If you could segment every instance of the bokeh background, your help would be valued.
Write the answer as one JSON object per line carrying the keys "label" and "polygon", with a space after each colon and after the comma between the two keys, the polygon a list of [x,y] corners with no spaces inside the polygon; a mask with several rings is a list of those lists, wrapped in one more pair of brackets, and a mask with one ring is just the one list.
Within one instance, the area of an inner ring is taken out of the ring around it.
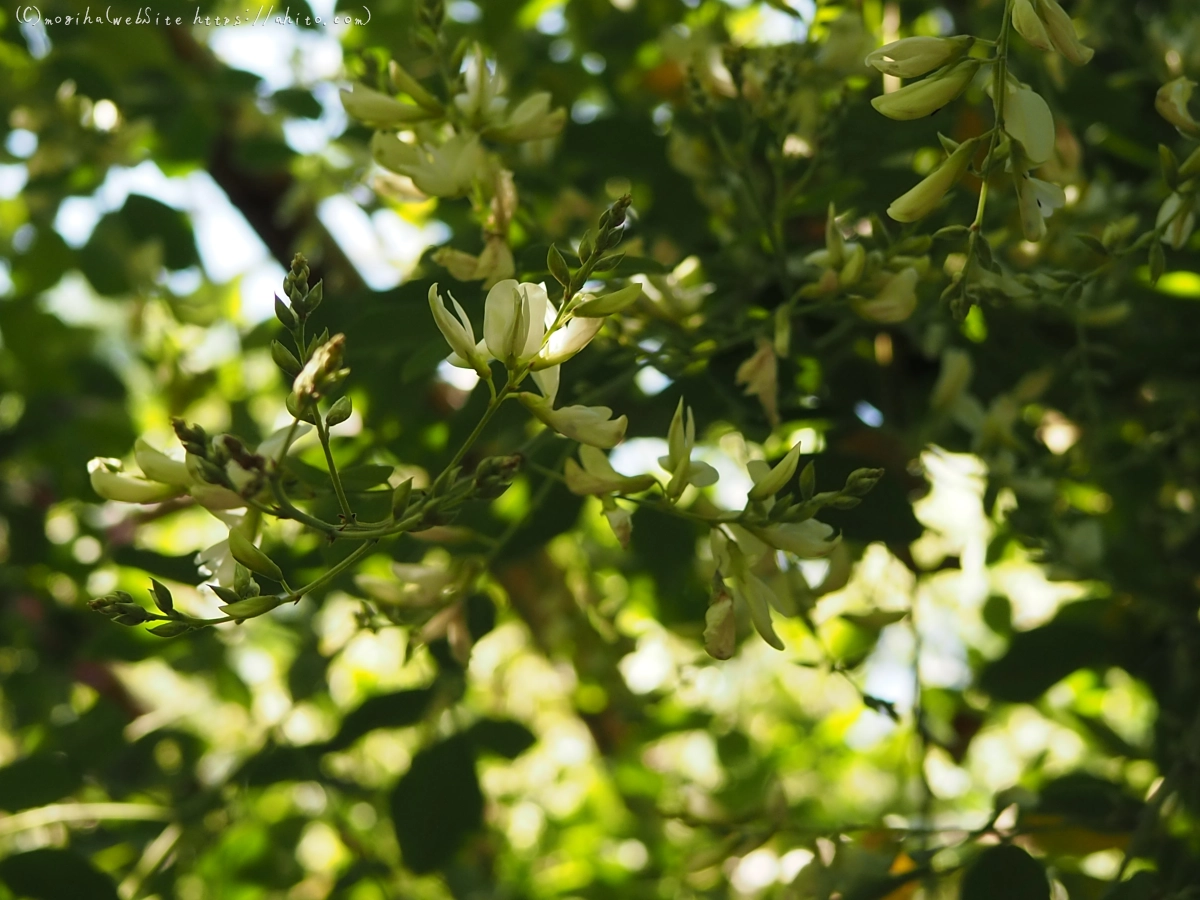
{"label": "bokeh background", "polygon": [[[722,472],[714,498],[737,509],[750,485],[744,462],[800,443],[831,485],[857,465],[884,465],[889,474],[861,508],[831,519],[846,536],[837,556],[801,566],[817,593],[811,623],[779,621],[783,653],[752,637],[725,663],[703,654],[706,544],[689,524],[639,511],[628,553],[612,537],[599,509],[531,472],[467,523],[508,539],[473,613],[470,663],[420,646],[405,629],[362,627],[363,584],[347,574],[326,593],[252,622],[165,641],[89,613],[86,600],[118,588],[142,597],[151,574],[197,615],[216,611],[193,560],[226,531],[198,508],[168,514],[100,500],[87,483],[90,457],[126,457],[136,435],[168,447],[173,415],[256,441],[286,422],[285,386],[270,358],[273,299],[297,250],[326,284],[322,321],[348,337],[355,415],[337,430],[339,460],[423,476],[469,431],[484,402],[449,366],[424,300],[430,281],[448,278],[427,256],[440,244],[479,249],[465,205],[375,191],[368,130],[347,120],[337,90],[382,71],[391,55],[420,72],[413,2],[368,0],[369,25],[192,27],[190,15],[246,14],[235,3],[163,3],[185,26],[21,24],[12,5],[0,12],[0,897],[64,898],[827,897],[958,897],[962,871],[982,848],[1013,840],[1045,865],[1054,898],[1185,898],[1195,885],[1197,634],[1197,258],[1194,240],[1152,287],[1143,260],[1112,265],[1088,287],[1093,321],[1055,301],[1001,302],[959,323],[929,295],[915,321],[891,328],[845,316],[817,324],[781,365],[785,422],[775,430],[733,383],[736,353],[701,368],[594,354],[576,377],[579,393],[629,371],[618,405],[632,423],[612,462],[626,473],[652,469],[679,396],[695,407],[704,438],[700,456]],[[777,304],[723,177],[687,115],[687,67],[711,47],[803,47],[815,60],[851,15],[873,47],[890,34],[995,33],[1004,3],[681,0],[452,0],[446,31],[484,44],[518,93],[547,89],[571,114],[560,141],[511,159],[522,201],[515,248],[520,272],[541,272],[547,241],[570,242],[623,192],[634,194],[633,253],[656,262],[657,289],[691,309],[738,309],[738,328],[768,319]],[[1183,145],[1153,110],[1153,94],[1166,78],[1200,72],[1200,41],[1190,2],[1072,3],[1098,58],[1079,73],[1022,56],[1060,114],[1059,164],[1070,200],[1047,244],[1000,243],[1015,269],[1092,272],[1098,260],[1070,237],[1129,217],[1147,228],[1163,196],[1156,144]],[[876,213],[936,162],[937,129],[970,135],[989,113],[981,94],[930,123],[896,129],[866,105],[875,83],[865,69],[846,74],[837,154],[788,224],[798,255],[820,247],[828,202]],[[927,411],[941,349],[955,343],[972,352],[980,409],[1006,414],[1015,468],[998,474],[995,444]],[[403,541],[371,558],[360,574],[385,578],[392,561],[440,565],[459,548]],[[287,569],[317,575],[332,558],[316,536],[285,530],[278,535]],[[500,416],[485,449],[503,453],[530,437],[523,416]],[[290,6],[291,15],[363,14],[315,0]],[[537,462],[558,469],[571,447],[544,442]],[[1013,385],[1045,371],[1053,388],[1033,397]],[[1167,808],[1145,804],[1165,776],[1173,778]],[[475,316],[483,306],[477,285],[454,288]],[[969,221],[976,196],[968,192],[945,221]],[[76,6],[44,0],[42,16],[78,15]],[[315,442],[301,456],[321,466]]]}

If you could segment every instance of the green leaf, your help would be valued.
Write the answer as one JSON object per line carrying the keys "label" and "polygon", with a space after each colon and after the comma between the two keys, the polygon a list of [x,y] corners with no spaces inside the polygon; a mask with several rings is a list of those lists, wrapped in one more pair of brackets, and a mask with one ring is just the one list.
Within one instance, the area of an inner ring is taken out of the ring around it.
{"label": "green leaf", "polygon": [[0,809],[11,812],[52,803],[74,792],[82,783],[81,775],[72,761],[65,755],[54,753],[39,753],[0,767]]}
{"label": "green leaf", "polygon": [[414,725],[422,720],[430,704],[434,693],[432,688],[420,688],[371,697],[346,715],[336,736],[324,745],[322,749],[328,751],[341,750],[351,745],[362,736],[373,730],[384,728],[399,728]]}
{"label": "green leaf", "polygon": [[999,845],[987,849],[977,858],[964,875],[960,890],[960,900],[1050,900],[1050,886],[1043,865],[1022,849],[1012,845]]}
{"label": "green leaf", "polygon": [[394,827],[401,849],[405,866],[416,874],[427,874],[442,867],[451,860],[470,834],[482,826],[484,799],[478,783],[472,742],[464,735],[457,735],[420,751],[414,758],[410,768],[393,789],[389,804]]}
{"label": "green leaf", "polygon": [[1086,233],[1077,233],[1074,237],[1095,253],[1101,256],[1108,256],[1109,250],[1104,243],[1093,235]]}
{"label": "green leaf", "polygon": [[55,848],[43,848],[7,857],[0,862],[0,879],[15,895],[36,900],[118,900],[117,890],[111,879],[93,867],[87,859],[75,851]]}
{"label": "green leaf", "polygon": [[524,724],[511,720],[486,718],[478,721],[464,733],[479,750],[487,751],[511,760],[515,758],[536,743],[536,737]]}

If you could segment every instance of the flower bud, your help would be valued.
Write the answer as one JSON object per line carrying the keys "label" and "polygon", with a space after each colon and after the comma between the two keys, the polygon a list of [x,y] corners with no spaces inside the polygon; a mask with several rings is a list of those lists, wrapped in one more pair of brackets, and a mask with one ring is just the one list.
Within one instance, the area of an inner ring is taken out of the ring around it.
{"label": "flower bud", "polygon": [[439,116],[442,112],[442,107],[439,101],[429,92],[395,60],[390,60],[389,65],[389,73],[393,86],[409,96],[420,106]]}
{"label": "flower bud", "polygon": [[904,321],[911,316],[917,305],[916,286],[920,275],[914,267],[908,267],[889,277],[873,298],[868,300],[859,298],[853,301],[853,307],[856,313],[867,320],[883,324],[893,324]]}
{"label": "flower bud", "polygon": [[941,369],[930,396],[930,405],[933,410],[940,412],[948,410],[967,388],[973,375],[973,364],[971,356],[968,352],[957,348],[948,348],[942,353]]}
{"label": "flower bud", "polygon": [[874,97],[871,102],[873,107],[883,115],[896,120],[909,120],[924,117],[935,113],[960,95],[967,87],[980,67],[980,60],[968,58],[960,61],[946,70],[905,86],[896,91]]}
{"label": "flower bud", "polygon": [[302,370],[296,377],[293,383],[293,390],[302,402],[311,397],[317,397],[344,379],[348,372],[342,365],[345,340],[344,335],[338,334],[329,339],[316,348]]}
{"label": "flower bud", "polygon": [[592,446],[584,445],[579,448],[579,456],[582,467],[572,459],[568,459],[564,466],[564,477],[569,491],[580,496],[616,493],[630,494],[640,492],[653,487],[656,481],[652,475],[626,476],[615,471],[604,452]]}
{"label": "flower bud", "polygon": [[[1195,226],[1195,200],[1192,196],[1185,198],[1178,193],[1173,193],[1163,202],[1156,219],[1156,227],[1165,229],[1161,237],[1162,242],[1177,250],[1182,249],[1186,244]],[[1185,204],[1189,207],[1186,212],[1183,211]]]}
{"label": "flower bud", "polygon": [[894,201],[887,210],[889,216],[899,222],[914,222],[931,213],[949,190],[968,169],[979,139],[971,139],[960,144],[948,158],[929,175],[914,187]]}
{"label": "flower bud", "polygon": [[229,544],[231,553],[235,560],[251,571],[279,582],[283,581],[283,571],[239,529],[235,527],[229,531]]}
{"label": "flower bud", "polygon": [[809,519],[801,522],[777,524],[754,530],[753,535],[770,546],[787,552],[801,558],[821,558],[830,555],[840,542],[840,536],[835,535],[832,527],[815,519]]}
{"label": "flower bud", "polygon": [[1045,26],[1045,30],[1055,50],[1072,64],[1080,66],[1089,62],[1094,54],[1093,50],[1080,42],[1070,17],[1055,0],[1034,0],[1037,12]]}
{"label": "flower bud", "polygon": [[622,311],[637,302],[642,297],[642,286],[638,283],[631,283],[623,288],[608,294],[597,297],[587,295],[574,309],[574,314],[579,317],[602,317]]}
{"label": "flower bud", "polygon": [[494,499],[502,495],[510,485],[520,470],[524,459],[519,453],[507,456],[488,457],[482,460],[476,468],[474,475],[474,485],[477,496],[482,499]]}
{"label": "flower bud", "polygon": [[1053,45],[1042,21],[1035,10],[1031,0],[1016,0],[1013,7],[1012,16],[1012,22],[1015,29],[1031,46],[1044,51],[1053,51]]}
{"label": "flower bud", "polygon": [[733,599],[722,586],[714,595],[706,612],[703,639],[706,652],[715,659],[724,660],[731,658],[736,650],[736,619]]}
{"label": "flower bud", "polygon": [[275,596],[253,596],[221,607],[220,610],[223,614],[235,619],[243,619],[258,616],[270,611],[280,605],[281,599]]}
{"label": "flower bud", "polygon": [[748,499],[752,501],[760,501],[771,497],[784,487],[795,473],[800,455],[800,445],[796,444],[782,460],[761,477],[754,479],[755,483],[748,495]]}
{"label": "flower bud", "polygon": [[1155,107],[1160,115],[1185,135],[1196,137],[1200,136],[1200,126],[1193,117],[1188,105],[1196,83],[1185,77],[1179,77],[1163,85],[1156,94]]}
{"label": "flower bud", "polygon": [[974,42],[974,37],[964,35],[948,38],[917,36],[895,41],[877,49],[867,56],[865,62],[884,74],[906,79],[915,78],[955,61],[968,51]]}
{"label": "flower bud", "polygon": [[332,427],[341,424],[350,418],[353,410],[352,406],[352,402],[349,396],[343,396],[336,401],[331,407],[326,415],[326,427]]}

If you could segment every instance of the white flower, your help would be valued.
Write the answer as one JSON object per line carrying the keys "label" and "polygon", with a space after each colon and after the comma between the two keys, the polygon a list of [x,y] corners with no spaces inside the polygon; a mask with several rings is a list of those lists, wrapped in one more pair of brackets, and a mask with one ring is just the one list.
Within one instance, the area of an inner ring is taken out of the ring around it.
{"label": "white flower", "polygon": [[564,108],[550,110],[551,94],[544,92],[537,92],[527,98],[513,109],[502,124],[489,127],[486,131],[487,136],[499,141],[514,142],[541,140],[553,137],[560,133],[565,123],[566,112]]}
{"label": "white flower", "polygon": [[840,542],[840,536],[836,535],[832,527],[815,519],[809,519],[801,522],[776,524],[754,530],[755,536],[774,548],[785,551],[801,558],[818,558],[827,556],[833,552]]}
{"label": "white flower", "polygon": [[895,41],[877,49],[867,56],[865,62],[885,74],[907,79],[921,76],[955,60],[968,50],[974,42],[974,38],[969,36],[945,38],[917,36]]}
{"label": "white flower", "polygon": [[1044,219],[1050,216],[1054,210],[1062,207],[1065,203],[1065,193],[1061,187],[1033,177],[1026,172],[1017,177],[1018,198],[1024,236],[1028,240],[1034,242],[1041,240],[1045,236],[1046,230]]}
{"label": "white flower", "polygon": [[718,574],[727,579],[735,601],[744,603],[748,609],[755,628],[766,642],[776,649],[781,650],[785,647],[773,628],[770,608],[776,601],[770,588],[760,579],[749,571],[749,563],[738,541],[729,541],[719,529],[714,529],[710,534],[714,558],[718,565]]}
{"label": "white flower", "polygon": [[659,464],[672,475],[665,493],[672,500],[677,500],[689,484],[704,488],[718,481],[718,472],[707,463],[690,459],[695,442],[695,425],[693,411],[689,408],[685,409],[684,402],[681,397],[668,431],[668,456],[658,458]]}
{"label": "white flower", "polygon": [[185,489],[178,485],[151,481],[124,473],[120,460],[101,458],[93,458],[88,465],[90,481],[94,491],[104,499],[122,502],[147,504],[160,502],[178,497],[185,493]]}
{"label": "white flower", "polygon": [[1045,163],[1053,155],[1055,143],[1055,129],[1053,117],[1046,101],[1026,85],[1009,80],[1005,85],[1004,128],[1009,136],[1020,143],[1028,160],[1035,166]]}
{"label": "white flower", "polygon": [[604,407],[571,406],[555,410],[550,399],[523,392],[517,397],[537,418],[562,435],[582,443],[609,450],[623,439],[628,422],[624,415],[612,420],[612,409]]}
{"label": "white flower", "polygon": [[568,489],[573,493],[579,495],[597,495],[613,493],[635,493],[649,489],[657,482],[652,475],[624,476],[614,470],[605,452],[592,446],[584,445],[579,448],[579,457],[582,464],[582,468],[572,459],[567,460],[564,467],[564,475]]}
{"label": "white flower", "polygon": [[439,113],[426,108],[400,102],[384,94],[359,84],[354,84],[351,91],[342,91],[341,95],[343,106],[348,115],[365,123],[380,128],[391,128],[438,117]]}
{"label": "white flower", "polygon": [[777,372],[778,368],[777,358],[772,343],[764,338],[759,338],[756,352],[739,366],[735,376],[735,383],[746,385],[745,394],[758,397],[770,424],[774,426],[779,424]]}
{"label": "white flower", "polygon": [[473,125],[477,127],[498,122],[503,115],[507,102],[503,95],[505,85],[503,77],[493,69],[489,69],[480,45],[476,44],[471,57],[467,62],[465,73],[466,92],[454,96],[454,103]]}
{"label": "white flower", "polygon": [[800,454],[800,445],[796,444],[774,468],[762,460],[753,460],[746,466],[755,485],[748,494],[749,501],[760,501],[772,497],[787,484],[796,471]]}
{"label": "white flower", "polygon": [[1155,106],[1160,115],[1186,135],[1193,136],[1200,136],[1200,125],[1196,122],[1189,109],[1189,102],[1197,83],[1185,77],[1179,77],[1163,85],[1156,94]]}
{"label": "white flower", "polygon": [[[575,317],[551,333],[544,346],[534,359],[532,367],[535,371],[558,365],[570,359],[590,343],[603,326],[604,318]],[[553,303],[547,303],[547,327],[553,323]]]}
{"label": "white flower", "polygon": [[1162,241],[1177,250],[1184,247],[1195,226],[1195,199],[1189,199],[1191,206],[1186,212],[1182,212],[1185,200],[1179,193],[1171,193],[1161,206],[1156,221],[1156,227],[1166,227],[1161,237]]}
{"label": "white flower", "polygon": [[429,289],[428,299],[437,327],[450,346],[457,360],[465,362],[465,367],[473,368],[483,378],[490,378],[490,370],[484,357],[477,349],[476,340],[470,320],[462,306],[452,294],[448,294],[455,309],[455,315],[451,314],[438,292],[438,286],[435,282]]}
{"label": "white flower", "polygon": [[896,120],[909,120],[924,117],[935,113],[960,95],[972,81],[980,65],[980,60],[967,58],[943,72],[904,86],[898,90],[871,98],[872,106],[883,115]]}
{"label": "white flower", "polygon": [[544,286],[530,283],[519,283],[510,278],[499,282],[491,288],[485,301],[484,338],[489,352],[511,369],[540,351],[544,334],[546,310],[549,302]]}
{"label": "white flower", "polygon": [[883,283],[874,297],[868,300],[859,298],[853,301],[853,307],[856,313],[867,320],[879,323],[892,324],[904,321],[911,316],[917,305],[916,286],[920,275],[914,267],[908,267],[892,275]]}
{"label": "white flower", "polygon": [[457,197],[468,192],[475,178],[485,167],[485,153],[476,134],[457,134],[439,147],[404,143],[394,134],[377,132],[370,143],[375,161],[385,168],[409,177],[420,191],[430,196]]}
{"label": "white flower", "polygon": [[392,563],[394,578],[368,575],[359,575],[354,579],[359,588],[371,598],[390,605],[404,605],[427,606],[439,599],[443,590],[454,580],[454,574],[445,568],[422,564]]}

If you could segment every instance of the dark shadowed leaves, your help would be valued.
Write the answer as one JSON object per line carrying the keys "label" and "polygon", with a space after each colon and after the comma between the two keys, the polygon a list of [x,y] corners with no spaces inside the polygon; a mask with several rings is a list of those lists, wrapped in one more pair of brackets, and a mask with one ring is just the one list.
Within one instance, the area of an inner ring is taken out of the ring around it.
{"label": "dark shadowed leaves", "polygon": [[1050,888],[1043,865],[1022,849],[1011,845],[1001,845],[988,848],[977,858],[964,875],[960,890],[960,900],[1050,900]]}
{"label": "dark shadowed leaves", "polygon": [[488,718],[479,720],[467,730],[466,735],[479,750],[496,754],[511,760],[530,748],[536,741],[535,735],[525,726],[513,720],[493,719]]}
{"label": "dark shadowed leaves", "polygon": [[340,750],[349,746],[360,737],[375,729],[386,728],[399,728],[416,724],[424,715],[433,697],[433,688],[423,688],[401,691],[369,698],[346,716],[337,735],[323,747],[326,751]]}
{"label": "dark shadowed leaves", "polygon": [[118,894],[112,881],[96,869],[82,856],[71,850],[43,848],[9,857],[0,862],[0,879],[15,895],[39,900],[117,900]]}
{"label": "dark shadowed leaves", "polygon": [[416,874],[429,873],[445,865],[455,854],[469,835],[482,826],[483,798],[476,775],[473,746],[467,735],[457,735],[421,751],[415,756],[411,767],[396,785],[390,798],[390,809],[397,838],[400,844],[405,865]]}

